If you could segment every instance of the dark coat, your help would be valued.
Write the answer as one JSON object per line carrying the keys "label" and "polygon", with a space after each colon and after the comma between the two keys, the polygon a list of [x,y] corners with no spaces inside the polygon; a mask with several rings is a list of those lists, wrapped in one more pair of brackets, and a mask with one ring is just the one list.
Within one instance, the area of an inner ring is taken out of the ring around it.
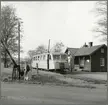
{"label": "dark coat", "polygon": [[30,70],[30,68],[28,64],[26,67],[26,75]]}

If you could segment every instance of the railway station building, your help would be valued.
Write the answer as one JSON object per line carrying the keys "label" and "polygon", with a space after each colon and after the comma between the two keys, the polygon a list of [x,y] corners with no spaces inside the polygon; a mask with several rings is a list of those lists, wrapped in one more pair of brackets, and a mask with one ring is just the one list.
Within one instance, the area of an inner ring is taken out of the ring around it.
{"label": "railway station building", "polygon": [[68,54],[69,61],[68,61],[70,66],[70,70],[84,71],[95,72],[106,72],[107,70],[107,46],[105,44],[99,45],[97,45],[93,46],[93,42],[89,42],[89,45],[86,45],[86,43],[83,47],[79,48],[67,48],[65,52],[66,53]]}

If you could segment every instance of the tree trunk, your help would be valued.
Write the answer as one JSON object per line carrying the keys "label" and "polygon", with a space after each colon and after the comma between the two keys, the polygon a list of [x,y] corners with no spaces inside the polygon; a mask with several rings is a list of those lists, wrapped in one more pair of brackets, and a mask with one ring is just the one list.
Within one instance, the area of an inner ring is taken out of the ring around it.
{"label": "tree trunk", "polygon": [[5,50],[4,62],[4,67],[7,68],[7,52]]}
{"label": "tree trunk", "polygon": [[[7,56],[7,52],[5,48],[5,52],[4,63],[4,67],[7,68],[7,60],[8,62]],[[7,38],[5,38],[5,44],[7,47]],[[5,34],[6,34],[6,33],[5,32]]]}

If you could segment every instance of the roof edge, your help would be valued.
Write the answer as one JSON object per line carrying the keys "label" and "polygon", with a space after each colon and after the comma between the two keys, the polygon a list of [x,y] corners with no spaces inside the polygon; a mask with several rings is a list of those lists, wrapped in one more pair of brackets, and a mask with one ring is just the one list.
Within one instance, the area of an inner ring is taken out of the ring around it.
{"label": "roof edge", "polygon": [[103,44],[93,52],[89,55],[91,55],[101,48],[101,47],[105,46],[108,47],[104,44]]}

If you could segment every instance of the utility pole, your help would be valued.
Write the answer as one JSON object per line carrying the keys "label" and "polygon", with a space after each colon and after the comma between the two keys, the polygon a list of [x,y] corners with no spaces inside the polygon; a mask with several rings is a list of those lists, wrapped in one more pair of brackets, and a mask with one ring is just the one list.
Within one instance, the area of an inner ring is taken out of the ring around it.
{"label": "utility pole", "polygon": [[20,79],[20,20],[18,23],[18,65],[19,67],[18,66],[19,72],[19,81]]}
{"label": "utility pole", "polygon": [[[107,105],[108,105],[108,31],[107,33]],[[108,1],[107,3],[107,10],[108,8]],[[108,26],[108,23],[107,24]]]}
{"label": "utility pole", "polygon": [[107,40],[107,105],[108,105],[108,38]]}
{"label": "utility pole", "polygon": [[[108,105],[108,30],[107,33],[107,57],[106,55],[107,59],[107,105]],[[108,1],[107,3],[107,10],[108,8]],[[107,25],[108,27],[108,23],[107,21]]]}
{"label": "utility pole", "polygon": [[49,52],[50,46],[50,40],[49,38],[48,50],[47,62],[47,68],[49,71],[49,56],[50,50]]}
{"label": "utility pole", "polygon": [[[0,42],[0,101],[1,99],[1,40]],[[0,30],[0,41],[1,39],[1,28]],[[0,21],[0,23],[1,23],[1,22]]]}
{"label": "utility pole", "polygon": [[[1,40],[0,42],[0,102],[1,100]],[[0,41],[1,39],[1,10],[0,12]],[[1,7],[1,0],[0,2],[0,9]]]}

